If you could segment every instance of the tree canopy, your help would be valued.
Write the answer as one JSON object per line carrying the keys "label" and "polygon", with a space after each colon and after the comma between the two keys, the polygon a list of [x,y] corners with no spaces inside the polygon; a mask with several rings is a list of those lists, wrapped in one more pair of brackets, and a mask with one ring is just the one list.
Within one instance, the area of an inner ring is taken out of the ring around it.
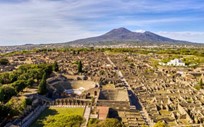
{"label": "tree canopy", "polygon": [[107,120],[101,121],[97,119],[90,119],[88,125],[88,127],[123,127],[123,126],[119,120],[118,119],[110,118],[105,119]]}
{"label": "tree canopy", "polygon": [[6,102],[7,101],[13,96],[17,95],[17,93],[14,87],[7,85],[2,85],[4,86],[0,87],[0,101],[2,102]]}
{"label": "tree canopy", "polygon": [[159,121],[153,126],[156,127],[167,127],[167,126],[164,122],[160,121]]}
{"label": "tree canopy", "polygon": [[82,116],[76,115],[67,116],[65,115],[53,115],[55,116],[51,116],[47,117],[47,118],[43,123],[45,127],[80,127],[80,125],[84,122],[84,118]]}
{"label": "tree canopy", "polygon": [[3,118],[9,117],[8,116],[11,111],[11,108],[10,107],[0,103],[0,119]]}
{"label": "tree canopy", "polygon": [[23,112],[26,107],[26,98],[13,97],[6,103],[6,107],[7,106],[11,108],[10,115],[15,116],[19,116],[17,115],[23,114]]}
{"label": "tree canopy", "polygon": [[[25,88],[32,85],[34,82],[39,83],[40,80],[40,85],[41,85],[43,89],[41,90],[45,90],[46,78],[52,73],[53,69],[53,64],[26,64],[21,66],[15,70],[11,72],[5,72],[0,74],[0,102],[6,103],[11,97],[16,95],[20,92]],[[44,93],[46,92],[41,92]]]}
{"label": "tree canopy", "polygon": [[46,94],[47,90],[46,76],[46,74],[45,72],[41,80],[39,85],[38,86],[38,93],[44,95],[42,94]]}
{"label": "tree canopy", "polygon": [[9,64],[9,60],[5,58],[1,58],[0,61],[0,65],[8,65]]}
{"label": "tree canopy", "polygon": [[57,62],[55,61],[53,65],[53,71],[57,71],[55,72],[59,71],[59,67]]}

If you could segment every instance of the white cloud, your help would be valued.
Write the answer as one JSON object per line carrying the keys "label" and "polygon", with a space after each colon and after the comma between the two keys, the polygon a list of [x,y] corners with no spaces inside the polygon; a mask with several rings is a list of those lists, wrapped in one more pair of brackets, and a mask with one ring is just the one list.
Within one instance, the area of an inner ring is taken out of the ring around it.
{"label": "white cloud", "polygon": [[[1,45],[10,45],[22,43],[35,43],[60,42],[64,42],[77,39],[91,36],[95,36],[98,32],[92,32],[83,25],[80,25],[80,22],[74,21],[79,15],[77,11],[72,11],[72,8],[76,8],[81,7],[73,3],[69,2],[68,3],[43,0],[32,0],[26,2],[15,4],[6,3],[4,4],[0,4],[1,9],[0,14],[2,17],[0,21],[0,37]],[[5,42],[11,42],[9,43],[3,43]],[[83,4],[80,6],[84,6]]]}
{"label": "white cloud", "polygon": [[193,42],[204,43],[203,36],[204,38],[204,32],[190,32],[186,31],[188,32],[156,32],[157,34],[168,37],[174,39],[180,40],[184,40]]}
{"label": "white cloud", "polygon": [[[142,30],[146,26],[150,26],[153,24],[164,24],[166,23],[203,20],[202,16],[194,18],[186,16],[180,17],[182,16],[176,17],[172,16],[168,17],[143,18],[137,15],[142,14],[148,12],[155,13],[171,11],[175,11],[182,10],[187,8],[196,10],[204,8],[202,3],[198,5],[191,0],[182,0],[178,1],[166,0],[162,0],[163,2],[154,1],[148,0],[103,0],[17,0],[21,2],[11,3],[13,2],[0,2],[0,13],[1,17],[0,24],[0,45],[11,45],[15,44],[36,43],[61,42],[64,42],[82,38],[94,36],[102,34],[108,30],[118,27],[135,26],[135,27],[139,26]],[[183,36],[168,34],[174,37],[174,36],[183,38]],[[195,34],[194,37],[198,36],[198,38],[202,39],[200,35]]]}
{"label": "white cloud", "polygon": [[143,33],[147,30],[139,29],[137,30],[134,31],[136,32]]}
{"label": "white cloud", "polygon": [[185,17],[170,18],[162,18],[152,19],[148,19],[132,20],[127,20],[121,21],[124,23],[128,25],[132,25],[136,24],[140,26],[145,26],[153,24],[163,24],[172,23],[187,22],[195,21],[199,20],[203,20],[204,18],[200,17],[192,19],[189,17],[187,17],[183,16]]}

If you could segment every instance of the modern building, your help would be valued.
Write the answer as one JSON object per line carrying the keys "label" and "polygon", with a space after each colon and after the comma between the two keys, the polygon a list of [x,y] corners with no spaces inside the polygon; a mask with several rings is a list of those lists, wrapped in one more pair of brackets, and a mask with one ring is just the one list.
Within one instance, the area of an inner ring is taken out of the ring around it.
{"label": "modern building", "polygon": [[168,62],[167,63],[159,62],[159,65],[166,66],[185,66],[185,63],[181,61],[183,60],[178,59],[174,59],[172,60],[171,60]]}

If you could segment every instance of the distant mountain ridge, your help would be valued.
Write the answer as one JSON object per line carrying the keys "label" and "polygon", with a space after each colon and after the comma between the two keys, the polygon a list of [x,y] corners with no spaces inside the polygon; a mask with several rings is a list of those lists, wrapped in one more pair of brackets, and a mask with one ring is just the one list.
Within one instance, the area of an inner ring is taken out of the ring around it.
{"label": "distant mountain ridge", "polygon": [[100,36],[93,37],[67,42],[56,43],[40,44],[32,44],[28,43],[23,45],[3,46],[0,46],[0,52],[9,52],[25,50],[38,49],[51,48],[49,49],[56,48],[61,48],[68,47],[72,46],[75,47],[92,46],[90,47],[99,46],[108,47],[112,45],[116,46],[114,47],[121,46],[173,46],[188,46],[193,47],[191,46],[199,47],[203,47],[204,45],[203,43],[195,43],[186,41],[176,40],[161,36],[156,34],[149,31],[146,31],[142,33],[138,32],[133,32],[125,28],[121,27],[122,28],[114,29]]}
{"label": "distant mountain ridge", "polygon": [[100,36],[87,38],[83,39],[81,39],[69,42],[66,44],[81,44],[85,45],[90,44],[119,44],[123,43],[126,44],[130,44],[128,43],[134,44],[134,42],[140,43],[157,44],[187,44],[191,42],[176,40],[161,36],[151,32],[147,31],[143,33],[137,32],[133,32],[123,27],[120,28],[116,29],[114,29]]}

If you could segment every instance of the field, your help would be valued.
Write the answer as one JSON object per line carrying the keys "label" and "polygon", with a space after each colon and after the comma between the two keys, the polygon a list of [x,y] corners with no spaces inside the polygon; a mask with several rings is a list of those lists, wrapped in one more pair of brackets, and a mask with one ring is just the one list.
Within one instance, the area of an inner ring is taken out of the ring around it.
{"label": "field", "polygon": [[32,127],[43,127],[43,121],[50,115],[55,115],[59,114],[64,115],[71,115],[69,116],[74,115],[80,115],[82,116],[84,112],[84,108],[77,108],[79,107],[75,108],[66,108],[56,107],[53,107],[46,109],[40,116],[37,120],[37,121],[34,122],[31,126]]}

